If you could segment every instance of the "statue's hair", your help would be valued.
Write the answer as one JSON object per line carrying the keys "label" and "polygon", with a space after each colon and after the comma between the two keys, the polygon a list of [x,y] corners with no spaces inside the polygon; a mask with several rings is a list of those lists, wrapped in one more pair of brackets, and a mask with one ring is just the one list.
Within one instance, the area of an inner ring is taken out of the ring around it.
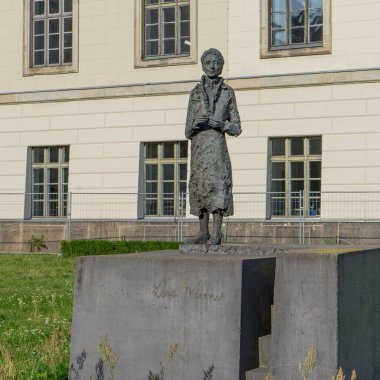
{"label": "statue's hair", "polygon": [[201,63],[203,64],[206,57],[208,55],[213,54],[211,55],[216,55],[220,61],[223,66],[224,64],[224,58],[221,52],[218,50],[214,48],[209,48],[211,49],[208,49],[202,54],[201,59]]}

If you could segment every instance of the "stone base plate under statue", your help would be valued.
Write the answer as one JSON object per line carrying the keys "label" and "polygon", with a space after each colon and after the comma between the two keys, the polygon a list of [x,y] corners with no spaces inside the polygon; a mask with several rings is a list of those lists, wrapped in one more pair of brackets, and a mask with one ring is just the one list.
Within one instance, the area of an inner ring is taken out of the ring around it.
{"label": "stone base plate under statue", "polygon": [[[75,295],[69,380],[113,378],[119,380],[144,380],[152,378],[162,379],[152,375],[164,375],[166,380],[202,380],[206,379],[225,380],[244,380],[246,372],[258,366],[258,337],[270,333],[270,306],[273,301],[275,258],[269,257],[219,255],[213,257],[207,256],[180,255],[178,251],[166,251],[114,256],[80,257],[77,261]],[[111,364],[116,361],[114,368],[110,370],[107,360]]]}

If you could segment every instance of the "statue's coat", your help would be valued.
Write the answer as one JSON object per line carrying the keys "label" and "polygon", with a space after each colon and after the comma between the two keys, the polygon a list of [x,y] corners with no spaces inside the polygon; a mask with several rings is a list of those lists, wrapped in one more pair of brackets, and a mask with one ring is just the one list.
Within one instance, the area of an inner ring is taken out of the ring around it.
{"label": "statue's coat", "polygon": [[[218,77],[215,81],[203,76],[201,81],[191,92],[189,101],[185,133],[186,137],[191,140],[191,169],[189,185],[190,199],[190,214],[200,216],[206,209],[208,213],[218,212],[225,216],[233,215],[232,176],[230,159],[225,137],[225,133],[237,137],[241,132],[240,119],[233,89],[223,82],[223,78]],[[208,125],[203,125],[200,129],[195,126],[196,118],[201,115],[206,115],[224,123],[224,127],[220,129],[215,129]],[[211,84],[213,88],[211,91],[207,87]]]}

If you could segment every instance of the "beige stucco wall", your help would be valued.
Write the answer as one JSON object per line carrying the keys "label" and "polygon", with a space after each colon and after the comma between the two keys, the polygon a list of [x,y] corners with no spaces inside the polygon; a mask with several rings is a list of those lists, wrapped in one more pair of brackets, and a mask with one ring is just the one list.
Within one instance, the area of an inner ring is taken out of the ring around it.
{"label": "beige stucco wall", "polygon": [[[45,75],[34,77],[23,77],[23,1],[2,0],[2,10],[0,14],[0,93],[24,91],[33,91],[52,88],[56,89],[153,82],[191,80],[198,79],[200,65],[190,65],[134,69],[134,0],[79,0],[79,73],[62,75]],[[284,73],[316,72],[334,70],[345,70],[376,67],[380,67],[380,3],[376,0],[332,0],[332,54],[289,58],[260,59],[260,0],[198,0],[198,55],[208,47],[220,48],[226,57],[226,63],[224,75],[230,77],[272,75]]]}
{"label": "beige stucco wall", "polygon": [[[70,167],[69,190],[73,192],[113,192],[134,193],[138,192],[139,159],[140,143],[148,141],[174,141],[183,140],[188,94],[180,95],[73,101],[54,103],[36,103],[0,106],[0,192],[24,192],[27,167],[27,147],[43,145],[70,145]],[[322,191],[380,191],[380,83],[332,85],[240,91],[236,93],[244,132],[239,138],[227,138],[232,161],[235,192],[266,192],[267,181],[268,138],[279,136],[303,136],[322,135],[323,141],[322,168]],[[251,215],[265,217],[265,198],[241,197],[236,209],[236,217]],[[136,198],[132,197],[125,209],[118,211],[136,216]],[[24,210],[20,204],[20,214]]]}

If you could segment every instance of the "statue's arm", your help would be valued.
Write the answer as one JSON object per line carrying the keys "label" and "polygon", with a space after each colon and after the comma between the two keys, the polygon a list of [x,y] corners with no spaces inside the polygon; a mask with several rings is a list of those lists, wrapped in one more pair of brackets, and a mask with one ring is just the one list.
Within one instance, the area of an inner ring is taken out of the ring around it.
{"label": "statue's arm", "polygon": [[240,135],[242,131],[240,118],[237,106],[236,98],[233,89],[230,89],[230,100],[228,105],[229,109],[230,118],[229,119],[225,124],[223,131],[227,133],[228,135],[233,136],[238,136]]}
{"label": "statue's arm", "polygon": [[193,103],[194,90],[192,90],[190,94],[188,106],[186,123],[185,132],[185,136],[187,139],[191,139],[196,133],[197,129],[195,123],[195,119]]}

